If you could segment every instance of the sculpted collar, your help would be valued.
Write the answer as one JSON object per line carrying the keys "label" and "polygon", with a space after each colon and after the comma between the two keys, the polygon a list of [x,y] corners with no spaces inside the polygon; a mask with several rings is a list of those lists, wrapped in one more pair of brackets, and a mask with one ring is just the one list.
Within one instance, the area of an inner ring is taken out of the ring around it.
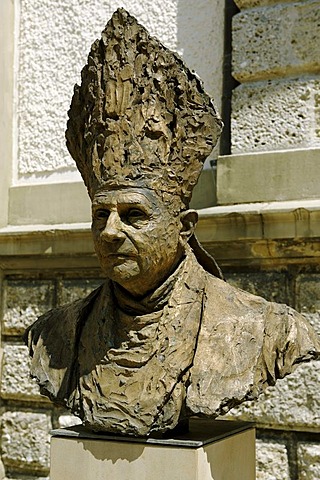
{"label": "sculpted collar", "polygon": [[[119,317],[110,286],[110,281],[106,283],[97,298],[80,334],[77,358],[77,391],[69,404],[85,423],[95,430],[102,430],[117,433],[139,435],[147,435],[156,430],[164,431],[175,426],[178,422],[185,402],[187,381],[193,361],[200,326],[204,288],[204,276],[197,274],[197,269],[201,269],[190,251],[186,258],[164,287],[150,297],[159,299],[158,305],[164,297],[166,300],[162,310],[132,317],[128,320],[125,334],[120,344],[113,342],[113,333],[117,328]],[[89,363],[93,367],[88,369]]]}
{"label": "sculpted collar", "polygon": [[123,289],[117,283],[112,283],[115,299],[120,309],[129,315],[142,315],[162,310],[168,302],[169,298],[177,280],[185,268],[185,264],[188,259],[185,257],[170,277],[154,291],[140,299],[136,299]]}

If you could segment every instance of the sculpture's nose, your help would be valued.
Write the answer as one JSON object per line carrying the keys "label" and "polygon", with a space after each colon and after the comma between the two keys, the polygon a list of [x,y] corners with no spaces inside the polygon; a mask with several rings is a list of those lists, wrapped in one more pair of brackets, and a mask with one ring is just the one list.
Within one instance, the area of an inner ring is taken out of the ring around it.
{"label": "sculpture's nose", "polygon": [[125,239],[125,235],[122,228],[123,226],[121,220],[121,219],[116,211],[112,211],[114,212],[110,212],[110,214],[108,218],[105,226],[102,232],[101,233],[102,239],[109,242],[113,242],[120,241]]}

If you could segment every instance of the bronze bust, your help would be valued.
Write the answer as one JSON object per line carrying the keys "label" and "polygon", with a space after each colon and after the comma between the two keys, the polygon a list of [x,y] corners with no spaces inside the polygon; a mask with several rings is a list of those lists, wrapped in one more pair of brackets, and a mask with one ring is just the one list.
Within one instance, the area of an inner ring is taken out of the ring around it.
{"label": "bronze bust", "polygon": [[81,86],[75,86],[66,135],[68,148],[82,175],[92,201],[92,230],[96,252],[107,281],[86,298],[51,311],[39,318],[25,334],[32,358],[31,374],[37,379],[43,394],[74,412],[89,429],[139,436],[172,429],[182,420],[192,415],[215,417],[246,400],[257,398],[264,388],[291,372],[296,364],[320,357],[320,342],[312,328],[301,315],[285,305],[278,305],[235,288],[224,282],[215,261],[201,248],[194,234],[198,214],[189,208],[192,190],[198,179],[204,161],[216,143],[222,127],[222,123],[200,81],[177,56],[156,40],[123,9],[118,9],[102,33],[102,38],[94,43],[83,71]]}

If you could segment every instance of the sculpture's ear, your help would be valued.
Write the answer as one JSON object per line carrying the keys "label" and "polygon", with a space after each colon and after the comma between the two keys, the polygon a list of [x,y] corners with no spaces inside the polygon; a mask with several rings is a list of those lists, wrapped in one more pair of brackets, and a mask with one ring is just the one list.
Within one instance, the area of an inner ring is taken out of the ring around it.
{"label": "sculpture's ear", "polygon": [[180,233],[180,238],[184,246],[187,242],[188,242],[190,238],[194,233],[198,220],[198,213],[194,210],[189,209],[180,213],[180,219],[182,226]]}

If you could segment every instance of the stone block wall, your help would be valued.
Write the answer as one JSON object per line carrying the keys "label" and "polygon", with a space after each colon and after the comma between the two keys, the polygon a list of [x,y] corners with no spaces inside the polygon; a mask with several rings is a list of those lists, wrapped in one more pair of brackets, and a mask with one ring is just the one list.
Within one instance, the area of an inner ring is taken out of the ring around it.
{"label": "stone block wall", "polygon": [[233,17],[233,75],[241,84],[233,91],[232,116],[232,153],[236,154],[241,153],[299,148],[318,148],[320,144],[319,128],[320,124],[319,82],[320,64],[319,46],[320,42],[320,5],[319,0],[310,0],[295,2],[287,2],[260,0],[235,0],[241,11]]}
{"label": "stone block wall", "polygon": [[[318,177],[320,137],[319,94],[320,70],[320,5],[318,0],[234,0],[240,10],[232,19],[232,74],[239,84],[232,92],[231,137],[231,156],[218,159],[217,199],[220,205],[236,205],[233,210],[254,212],[253,202],[272,202],[275,210],[290,208],[290,201],[295,201],[294,216],[309,215],[308,206],[302,201],[314,199],[314,212],[319,211],[319,185],[312,180]],[[247,403],[229,413],[228,417],[255,421],[257,425],[257,480],[315,480],[320,478],[320,428],[319,403],[320,363],[315,362],[308,365],[299,366],[294,374],[278,382],[275,387],[268,389],[257,404]],[[311,267],[319,248],[317,233],[306,228],[289,232],[299,223],[292,219],[284,225],[276,214],[270,221],[262,219],[261,238],[267,239],[267,265],[275,265],[273,247],[274,239],[285,239],[289,237],[295,251],[290,255],[289,251],[285,252],[281,268],[254,270],[249,268],[233,272],[230,267],[229,282],[270,299],[287,303],[303,313],[320,333],[319,295],[319,266]],[[250,236],[250,231],[240,234],[239,253],[246,248],[244,240]],[[308,256],[308,240],[314,236],[315,251]],[[256,207],[260,215],[267,203]],[[251,220],[245,227],[252,226],[255,215],[251,214]],[[314,160],[312,167],[306,167],[312,156]],[[295,248],[306,239],[303,249]],[[304,262],[304,267],[300,268],[298,262]]]}
{"label": "stone block wall", "polygon": [[[278,382],[274,387],[269,387],[257,403],[247,402],[227,415],[228,419],[234,418],[255,422],[257,426],[257,480],[318,480],[320,476],[320,401],[319,393],[320,377],[320,362],[313,362],[299,366],[293,374]],[[300,268],[295,266],[285,268],[280,271],[238,272],[228,272],[227,277],[228,281],[236,286],[262,296],[272,301],[289,304],[304,314],[320,335],[320,269]]]}
{"label": "stone block wall", "polygon": [[45,176],[56,180],[81,180],[76,171],[74,162],[68,153],[65,144],[65,132],[68,110],[70,105],[74,84],[80,82],[80,72],[86,61],[91,45],[100,35],[105,25],[117,8],[122,7],[126,9],[154,35],[168,47],[178,51],[188,63],[191,69],[195,69],[205,82],[210,94],[214,93],[220,109],[222,74],[221,68],[223,44],[223,2],[208,0],[196,3],[189,0],[184,0],[183,5],[175,0],[89,0],[82,2],[78,0],[67,0],[55,2],[48,0],[16,0],[19,7],[19,18],[17,27],[19,31],[17,78],[18,87],[17,98],[18,130],[17,161],[14,166],[16,181],[33,184],[34,180],[46,183]]}
{"label": "stone block wall", "polygon": [[[20,338],[24,328],[43,312],[57,305],[85,296],[103,282],[98,270],[90,269],[81,272],[73,270],[45,271],[40,270],[32,272],[7,273],[2,280],[2,343],[3,347],[1,393],[1,449],[6,478],[20,480],[49,478],[49,433],[50,429],[77,423],[77,419],[61,408],[55,407],[44,397],[39,394],[37,385],[29,377],[29,359],[27,349]],[[257,404],[248,403],[229,413],[228,418],[239,418],[257,423],[257,480],[319,480],[320,440],[320,401],[318,392],[320,379],[320,363],[314,362],[300,367],[293,375],[279,382],[265,393]],[[320,332],[320,273],[319,267],[294,267],[264,270],[246,267],[224,269],[228,281],[232,284],[273,301],[283,302],[301,310]]]}
{"label": "stone block wall", "polygon": [[40,394],[36,382],[30,378],[29,371],[30,362],[27,348],[22,341],[22,334],[27,326],[32,323],[41,314],[53,307],[85,296],[102,283],[98,272],[88,272],[85,278],[80,278],[73,272],[71,276],[63,272],[63,277],[55,274],[47,274],[44,280],[43,273],[39,271],[32,275],[28,274],[8,275],[2,280],[2,345],[3,349],[1,385],[1,455],[6,478],[22,479],[45,479],[49,474],[50,452],[50,437],[49,433],[52,428],[64,427],[79,421],[60,408],[54,407],[48,399]]}

